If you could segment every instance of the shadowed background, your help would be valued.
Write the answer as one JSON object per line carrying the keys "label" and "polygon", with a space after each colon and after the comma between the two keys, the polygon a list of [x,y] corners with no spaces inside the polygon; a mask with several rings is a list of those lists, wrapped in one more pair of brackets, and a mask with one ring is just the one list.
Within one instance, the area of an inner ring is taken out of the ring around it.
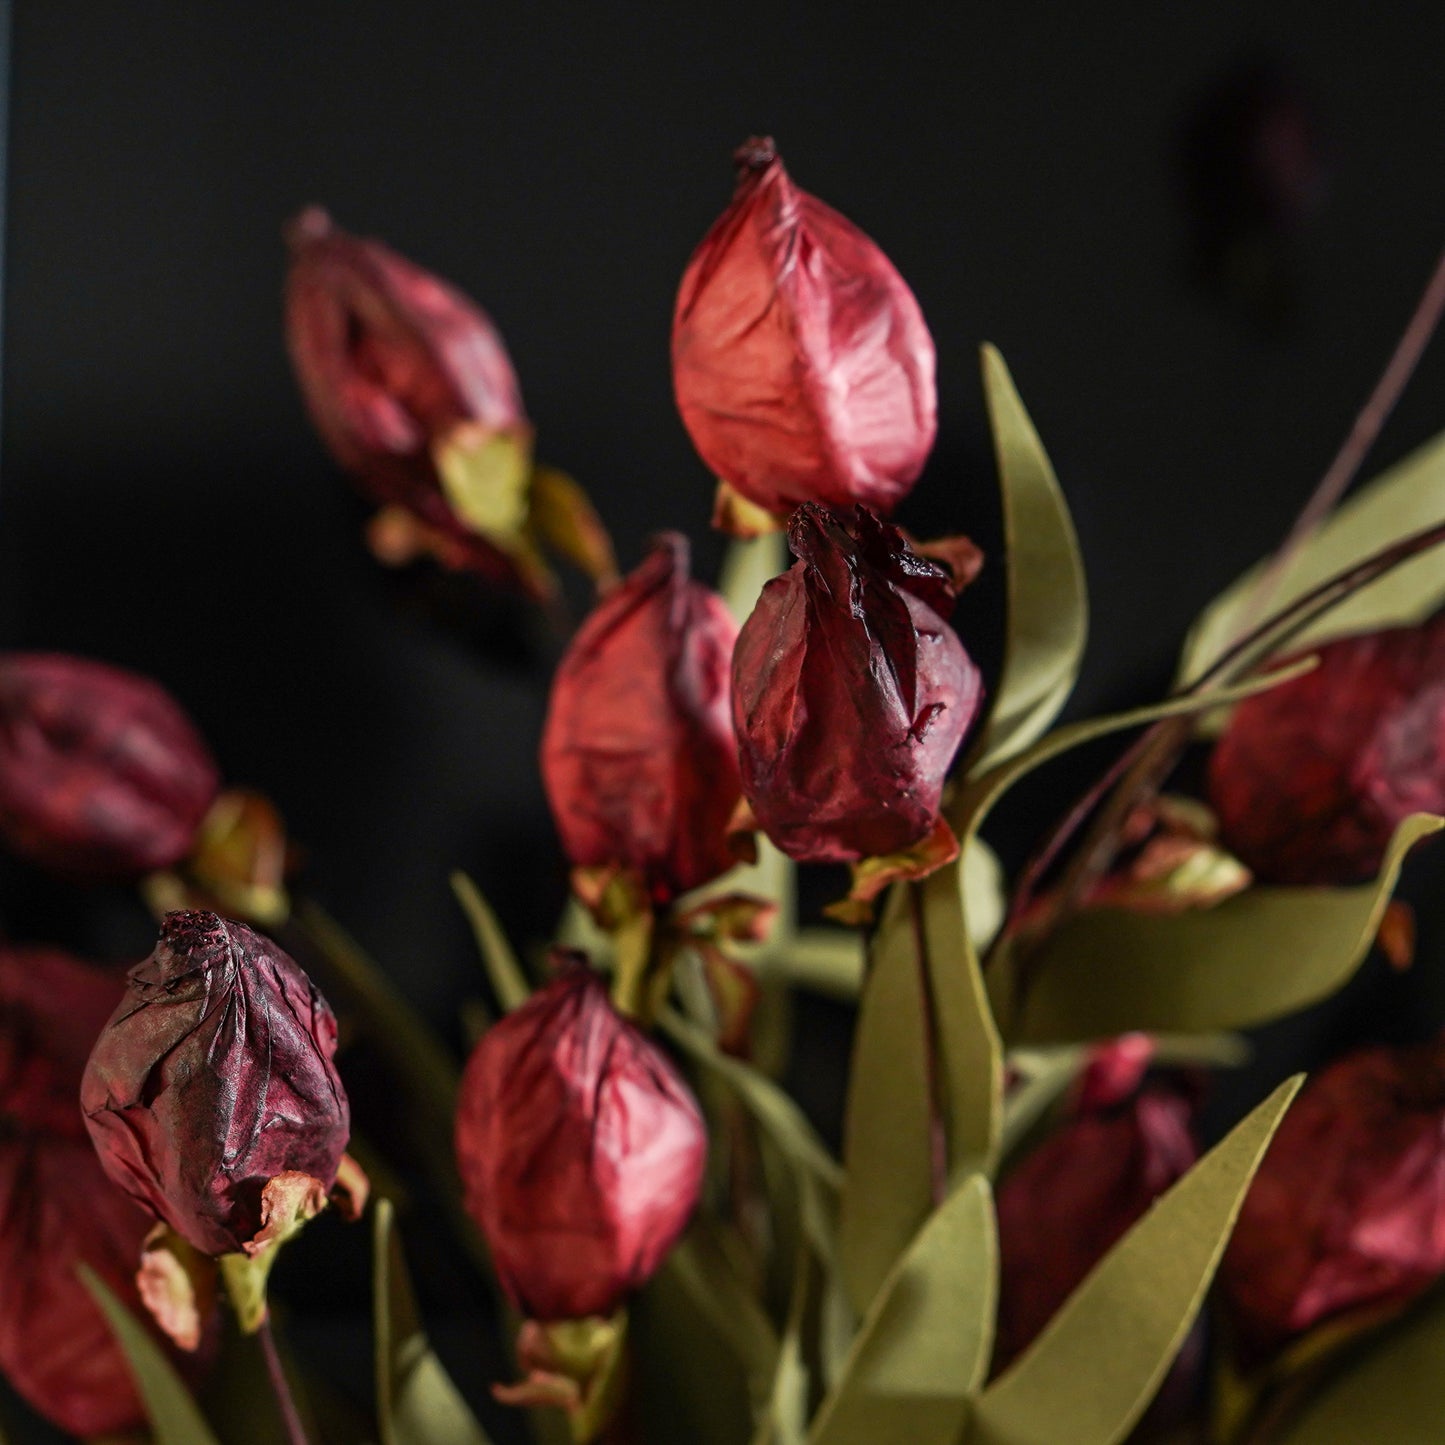
{"label": "shadowed background", "polygon": [[[987,338],[1006,355],[1074,509],[1090,576],[1093,632],[1075,714],[1159,694],[1183,631],[1204,602],[1281,536],[1369,391],[1445,237],[1445,118],[1428,56],[1445,42],[1439,7],[1233,3],[1159,9],[1047,6],[664,6],[134,3],[16,0],[12,35],[0,566],[0,645],[85,652],[159,677],[197,719],[231,780],[271,794],[308,852],[307,882],[454,1041],[458,1005],[482,986],[446,877],[458,865],[474,874],[520,944],[546,936],[565,885],[534,762],[557,636],[527,607],[424,572],[387,575],[361,547],[363,509],[308,428],[281,344],[282,221],[311,201],[466,289],[506,335],[544,458],[587,485],[631,567],[650,531],[675,526],[694,536],[699,573],[714,576],[722,546],[706,532],[711,486],[671,406],[667,328],[684,261],[730,195],[729,149],[751,132],[773,133],[795,178],[869,231],[915,289],[939,346],[941,441],[905,518],[920,531],[969,530],[993,557],[956,621],[981,659],[997,659],[1002,567],[975,348]],[[1292,234],[1270,232],[1205,277],[1188,199],[1212,151],[1184,139],[1251,83],[1301,109],[1326,187]],[[1264,1033],[1260,1062],[1219,1089],[1219,1117],[1234,1114],[1295,1062],[1352,1034],[1420,1034],[1445,1018],[1445,916],[1423,914],[1421,964],[1403,979],[1374,964],[1330,1010]],[[8,864],[0,872],[0,919],[15,936],[54,936],[97,955],[139,956],[150,927],[124,896],[74,892]],[[848,1023],[842,1009],[804,1009],[797,1078],[826,1130],[834,1134]],[[1371,473],[1445,426],[1445,346],[1432,351],[1366,471]],[[1082,762],[1020,792],[992,831],[1013,860],[1087,777]],[[321,1349],[365,1357],[364,1282],[355,1280],[340,1301],[296,1300],[298,1319],[327,1318]],[[437,1247],[431,1294],[440,1315],[470,1303]],[[1407,887],[1422,899],[1439,893],[1440,852],[1413,861]],[[360,1269],[361,1245],[331,1241],[316,1268]]]}

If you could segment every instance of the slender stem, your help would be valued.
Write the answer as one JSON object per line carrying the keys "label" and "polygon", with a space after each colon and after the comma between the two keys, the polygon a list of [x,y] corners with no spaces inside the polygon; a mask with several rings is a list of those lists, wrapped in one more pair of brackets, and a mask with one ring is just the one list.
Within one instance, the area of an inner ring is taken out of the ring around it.
{"label": "slender stem", "polygon": [[261,1324],[258,1334],[267,1371],[282,1419],[289,1445],[310,1445],[277,1349],[269,1315]]}
{"label": "slender stem", "polygon": [[946,1199],[949,1163],[939,1075],[938,1050],[938,1032],[922,894],[922,884],[910,880],[908,887],[925,1036],[925,1064],[929,1114],[928,1120],[933,1204],[936,1208]]}

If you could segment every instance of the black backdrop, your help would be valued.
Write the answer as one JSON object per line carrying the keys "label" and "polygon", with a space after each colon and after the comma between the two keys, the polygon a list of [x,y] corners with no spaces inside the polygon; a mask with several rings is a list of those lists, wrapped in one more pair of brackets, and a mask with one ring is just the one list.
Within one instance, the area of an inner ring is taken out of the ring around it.
{"label": "black backdrop", "polygon": [[[691,531],[705,576],[722,550],[705,532],[710,487],[671,406],[666,346],[672,294],[689,251],[729,196],[728,150],[751,131],[773,132],[797,180],[854,218],[884,246],[915,289],[939,343],[942,437],[908,518],[995,541],[996,508],[974,356],[985,338],[1007,355],[1074,507],[1089,567],[1094,627],[1076,712],[1157,693],[1184,628],[1203,602],[1276,539],[1318,476],[1382,364],[1445,235],[1445,123],[1437,74],[1445,27],[1440,6],[1219,1],[1193,6],[948,5],[248,4],[17,0],[13,26],[0,557],[0,644],[90,652],[159,677],[198,719],[231,777],[271,793],[310,852],[309,882],[443,1028],[478,977],[445,877],[458,864],[474,872],[519,940],[544,934],[564,886],[533,760],[556,642],[524,607],[378,569],[358,544],[362,511],[307,428],[280,343],[281,221],[311,200],[460,284],[490,310],[508,339],[545,457],[588,484],[630,565],[652,529]],[[1182,127],[1220,77],[1262,57],[1293,74],[1324,131],[1330,188],[1319,212],[1287,249],[1294,308],[1269,326],[1194,285],[1177,158]],[[1324,1040],[1433,1027],[1445,1011],[1438,975],[1445,921],[1426,911],[1423,965],[1405,980],[1373,966],[1332,1012],[1265,1035],[1262,1062],[1223,1091],[1226,1113]],[[76,895],[12,867],[0,874],[0,916],[15,934],[47,933],[114,957],[145,951],[147,926],[119,897]],[[1390,461],[1445,424],[1445,345],[1428,357],[1374,458]],[[996,652],[998,569],[960,619],[985,658]],[[1006,852],[1044,823],[1045,797],[1034,793],[1001,825]],[[844,1019],[821,1009],[804,1045],[839,1059]],[[1428,905],[1440,878],[1439,854],[1412,863],[1411,887]],[[809,1099],[831,1128],[838,1063]]]}

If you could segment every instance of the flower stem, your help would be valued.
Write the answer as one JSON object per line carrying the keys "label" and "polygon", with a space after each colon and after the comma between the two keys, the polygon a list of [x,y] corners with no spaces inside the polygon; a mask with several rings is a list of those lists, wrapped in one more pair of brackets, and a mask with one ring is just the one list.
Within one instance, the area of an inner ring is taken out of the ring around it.
{"label": "flower stem", "polygon": [[266,1317],[257,1332],[271,1385],[279,1409],[289,1445],[310,1445],[276,1346],[270,1318]]}
{"label": "flower stem", "polygon": [[915,955],[923,1017],[931,1174],[932,1202],[936,1208],[947,1196],[949,1161],[939,1075],[939,1040],[921,884],[914,879],[907,884],[915,944]]}

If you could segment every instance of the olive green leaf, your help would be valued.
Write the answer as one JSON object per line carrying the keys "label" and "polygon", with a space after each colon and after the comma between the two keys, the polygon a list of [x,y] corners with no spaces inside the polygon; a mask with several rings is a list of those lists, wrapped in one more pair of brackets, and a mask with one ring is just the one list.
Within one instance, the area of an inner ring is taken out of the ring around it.
{"label": "olive green leaf", "polygon": [[[1368,484],[1340,508],[1297,550],[1266,598],[1267,615],[1272,615],[1332,576],[1386,548],[1391,543],[1445,519],[1445,436],[1444,432]],[[1290,642],[1301,648],[1347,633],[1421,621],[1445,602],[1445,571],[1436,552],[1430,551],[1404,564],[1335,607]],[[1200,676],[1255,619],[1255,590],[1271,564],[1267,558],[1239,579],[1204,610],[1186,639],[1178,671],[1183,684]]]}
{"label": "olive green leaf", "polygon": [[1439,1384],[1441,1363],[1445,1358],[1445,1296],[1437,1292],[1345,1360],[1331,1362],[1327,1381],[1279,1438],[1281,1445],[1354,1445],[1371,1440],[1389,1441],[1391,1445],[1436,1445],[1441,1438],[1442,1414]]}
{"label": "olive green leaf", "polygon": [[877,1292],[849,1354],[840,1379],[823,1404],[808,1437],[808,1445],[876,1445],[883,1441],[907,1441],[911,1445],[955,1445],[967,1417],[970,1399],[984,1380],[992,1348],[998,1269],[996,1229],[989,1186],[981,1175],[972,1175],[933,1213]]}
{"label": "olive green leaf", "polygon": [[125,1357],[155,1435],[155,1445],[216,1445],[216,1438],[155,1338],[129,1311],[94,1271],[82,1263],[77,1268],[82,1281],[98,1305]]}
{"label": "olive green leaf", "polygon": [[492,987],[498,1001],[506,1011],[510,1011],[525,1003],[532,993],[531,987],[493,911],[473,881],[459,869],[450,875],[451,886],[470,923]]}
{"label": "olive green leaf", "polygon": [[[855,1310],[861,1315],[934,1206],[939,1162],[934,1151],[943,1143],[942,1165],[953,1182],[974,1170],[991,1170],[997,1155],[1002,1113],[1002,1050],[968,928],[961,864],[956,859],[919,884],[893,887],[872,944],[872,962],[859,1010],[845,1118],[845,1178],[839,1225],[839,1257],[845,1287]],[[934,1137],[934,1113],[942,1126],[942,1141]]]}
{"label": "olive green leaf", "polygon": [[394,1223],[392,1202],[381,1198],[374,1207],[373,1274],[377,1411],[382,1445],[489,1445],[489,1440],[430,1347],[420,1319]]}
{"label": "olive green leaf", "polygon": [[1081,1283],[1030,1347],[977,1399],[970,1445],[1101,1445],[1123,1441],[1158,1388],[1197,1315],[1250,1182],[1276,1128],[1303,1078],[1288,1080],[1154,1204]]}
{"label": "olive green leaf", "polygon": [[1018,1008],[1016,961],[1001,949],[990,967],[989,987],[1009,1039],[1023,1043],[1068,1042],[1132,1030],[1186,1032],[1247,1027],[1289,1014],[1330,995],[1347,981],[1367,955],[1409,849],[1422,838],[1445,827],[1445,820],[1419,813],[1400,823],[1374,881],[1345,888],[1253,887],[1213,907],[1171,915],[1148,915],[1103,908],[1086,910],[1067,920],[1027,958],[1028,986]]}
{"label": "olive green leaf", "polygon": [[1066,701],[1078,675],[1087,635],[1087,590],[1074,526],[1050,463],[1001,355],[991,345],[982,347],[983,378],[999,469],[1008,573],[1008,620],[1004,669],[978,751],[986,768],[1024,749],[1047,729]]}

